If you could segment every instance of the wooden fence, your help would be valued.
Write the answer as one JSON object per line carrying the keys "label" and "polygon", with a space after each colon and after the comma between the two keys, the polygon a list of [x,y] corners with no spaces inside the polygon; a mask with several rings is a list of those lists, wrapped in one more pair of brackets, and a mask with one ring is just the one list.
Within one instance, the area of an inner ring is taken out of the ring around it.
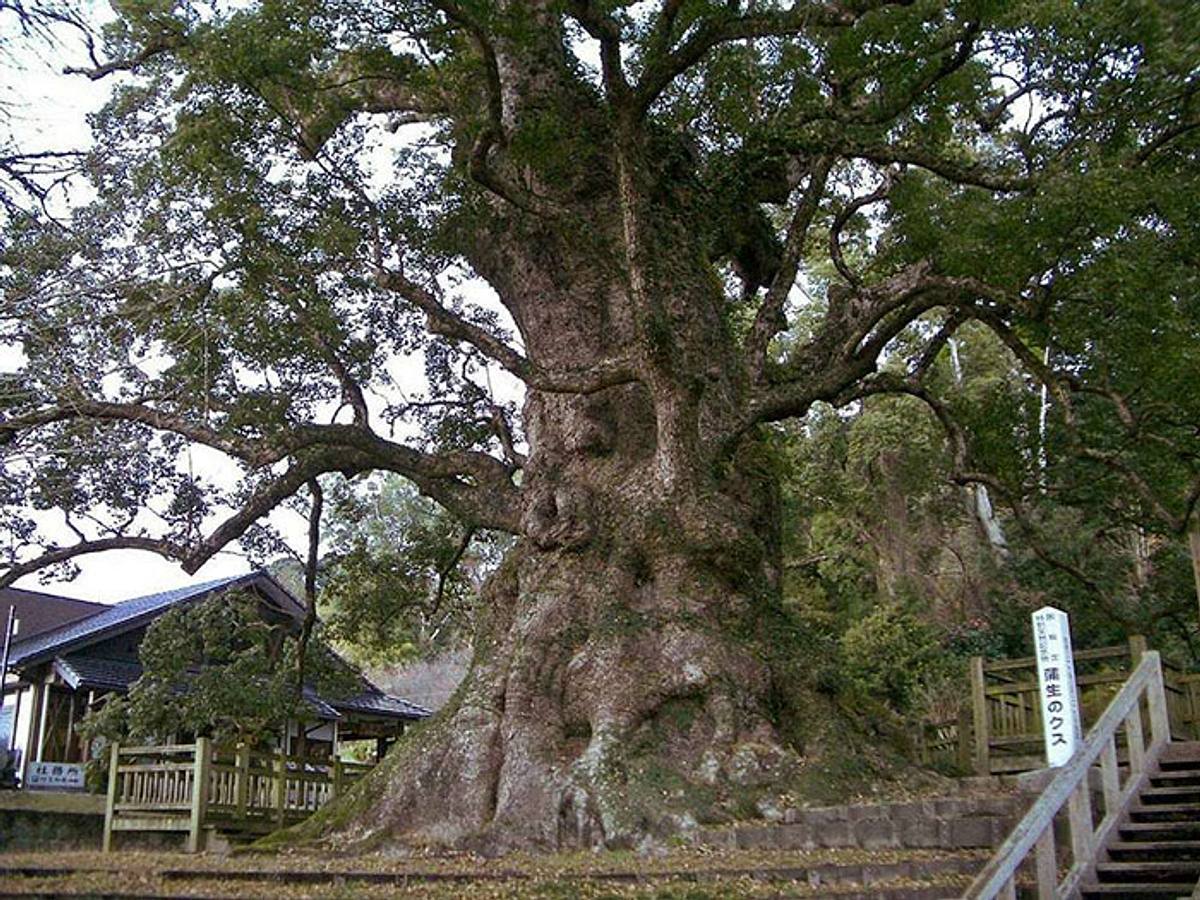
{"label": "wooden fence", "polygon": [[201,851],[208,828],[240,833],[264,834],[306,818],[368,772],[372,766],[327,759],[318,760],[254,751],[243,745],[233,748],[215,746],[206,738],[198,738],[194,744],[124,747],[114,743],[111,748],[103,848],[107,853],[111,848],[115,831],[186,832],[188,852]]}
{"label": "wooden fence", "polygon": [[[954,762],[958,768],[981,775],[1014,773],[1044,767],[1044,751],[1035,657],[992,661],[974,656],[967,671],[971,697],[954,715],[941,720],[921,722],[914,736],[917,753],[925,763]],[[1145,638],[1134,635],[1125,645],[1074,651],[1081,716],[1086,731],[1131,674],[1146,651]],[[1183,738],[1200,739],[1200,673],[1187,673],[1169,661],[1163,660],[1165,696],[1173,732]]]}
{"label": "wooden fence", "polygon": [[[1054,778],[963,895],[965,900],[1017,900],[1016,879],[1026,860],[1032,860],[1036,896],[1041,900],[1077,896],[1081,884],[1094,875],[1097,852],[1103,849],[1147,779],[1170,736],[1163,674],[1158,654],[1152,651],[1143,654],[1137,667],[1067,764],[1056,770]],[[1065,806],[1067,815],[1069,865],[1059,866],[1055,834],[1055,818]],[[1102,792],[1098,820],[1092,809],[1092,788],[1089,774],[1098,763]],[[1125,735],[1129,766],[1123,769],[1118,762],[1118,731]],[[1142,716],[1150,722],[1150,741],[1146,742]]]}

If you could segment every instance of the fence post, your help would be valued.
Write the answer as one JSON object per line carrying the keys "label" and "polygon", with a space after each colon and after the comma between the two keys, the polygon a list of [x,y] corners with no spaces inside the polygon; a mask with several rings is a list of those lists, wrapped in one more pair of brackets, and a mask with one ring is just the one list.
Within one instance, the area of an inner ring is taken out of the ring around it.
{"label": "fence post", "polygon": [[285,820],[286,796],[287,759],[284,751],[281,747],[277,752],[275,763],[275,781],[274,785],[275,793],[274,802],[277,824],[277,828],[282,828]]}
{"label": "fence post", "polygon": [[964,705],[960,705],[957,714],[957,765],[964,772],[971,768],[971,711]]}
{"label": "fence post", "polygon": [[1161,660],[1158,653],[1153,653],[1153,662],[1155,672],[1147,692],[1147,698],[1151,730],[1151,739],[1154,744],[1161,744],[1170,741],[1170,728]]}
{"label": "fence post", "polygon": [[970,671],[974,744],[974,767],[977,775],[990,775],[988,715],[984,676],[984,662],[981,656],[973,656],[970,661]]}
{"label": "fence post", "polygon": [[332,781],[330,798],[331,800],[341,795],[343,788],[343,768],[341,758],[335,755],[332,761]]}
{"label": "fence post", "polygon": [[236,769],[234,791],[235,814],[238,821],[244,820],[247,815],[249,784],[249,773],[250,753],[249,746],[244,742],[239,744],[236,751],[235,764]]}
{"label": "fence post", "polygon": [[110,852],[112,848],[112,835],[116,801],[118,796],[119,770],[119,755],[120,747],[119,742],[114,741],[110,746],[111,753],[110,757],[109,776],[102,847],[104,853]]}
{"label": "fence post", "polygon": [[1188,715],[1190,719],[1190,735],[1193,740],[1200,739],[1200,696],[1198,696],[1198,688],[1200,681],[1194,677],[1186,681]]}
{"label": "fence post", "polygon": [[1142,635],[1135,634],[1129,637],[1128,642],[1131,660],[1130,673],[1134,671],[1140,663],[1144,654],[1148,648],[1147,639]]}
{"label": "fence post", "polygon": [[208,779],[211,761],[210,740],[201,736],[196,739],[194,753],[191,805],[191,811],[187,847],[188,853],[197,853],[203,849],[203,831],[208,799]]}

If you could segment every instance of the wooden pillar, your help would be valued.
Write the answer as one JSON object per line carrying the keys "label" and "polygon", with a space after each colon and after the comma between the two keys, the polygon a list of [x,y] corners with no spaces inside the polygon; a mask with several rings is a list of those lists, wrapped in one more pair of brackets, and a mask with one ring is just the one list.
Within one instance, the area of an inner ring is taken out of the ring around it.
{"label": "wooden pillar", "polygon": [[989,743],[990,739],[987,704],[984,675],[984,662],[982,657],[976,656],[970,659],[970,673],[974,743],[974,768],[977,775],[990,775]]}
{"label": "wooden pillar", "polygon": [[39,722],[38,729],[38,737],[36,751],[36,761],[43,761],[48,713],[50,703],[51,685],[47,682],[41,683],[41,704],[38,717]]}
{"label": "wooden pillar", "polygon": [[32,682],[32,697],[30,707],[30,726],[22,758],[21,773],[21,783],[23,787],[27,785],[29,766],[35,757],[39,740],[39,725],[45,685],[39,680]]}
{"label": "wooden pillar", "polygon": [[191,809],[187,846],[188,853],[197,853],[204,849],[204,828],[208,797],[208,785],[211,760],[211,752],[210,739],[205,737],[196,737],[192,784]]}
{"label": "wooden pillar", "polygon": [[1155,652],[1152,656],[1153,664],[1157,671],[1149,686],[1147,693],[1148,710],[1151,729],[1151,739],[1153,744],[1164,744],[1170,741],[1170,726],[1161,664],[1159,655]]}
{"label": "wooden pillar", "polygon": [[1139,665],[1148,647],[1147,639],[1142,635],[1136,634],[1129,637],[1128,642],[1131,660],[1130,673]]}
{"label": "wooden pillar", "polygon": [[287,790],[287,758],[285,753],[282,749],[277,752],[275,761],[274,804],[277,827],[282,828],[285,821]]}
{"label": "wooden pillar", "polygon": [[119,742],[113,742],[110,746],[110,754],[109,777],[102,848],[103,853],[111,852],[112,847],[112,835],[119,780],[119,755],[120,747]]}
{"label": "wooden pillar", "polygon": [[13,723],[8,746],[2,749],[11,750],[15,745],[19,728],[21,707],[21,699],[25,691],[17,688],[14,692],[15,703],[14,701]]}
{"label": "wooden pillar", "polygon": [[[81,734],[79,737],[79,745],[80,761],[87,764],[91,758],[91,750],[92,742]],[[95,695],[94,690],[89,690],[83,712],[85,717],[94,705]]]}
{"label": "wooden pillar", "polygon": [[246,743],[242,743],[237,746],[235,765],[236,766],[234,791],[235,797],[236,818],[240,821],[245,819],[247,814],[249,791],[249,778],[250,748]]}
{"label": "wooden pillar", "polygon": [[68,696],[68,716],[67,727],[64,745],[64,762],[75,762],[73,749],[75,702],[75,693],[73,690]]}
{"label": "wooden pillar", "polygon": [[343,768],[341,759],[335,755],[332,760],[331,767],[331,774],[332,780],[330,798],[331,800],[341,795],[343,788]]}
{"label": "wooden pillar", "polygon": [[971,768],[972,762],[971,742],[972,720],[971,710],[967,706],[963,705],[958,708],[957,719],[957,749],[956,756],[958,767],[965,772]]}

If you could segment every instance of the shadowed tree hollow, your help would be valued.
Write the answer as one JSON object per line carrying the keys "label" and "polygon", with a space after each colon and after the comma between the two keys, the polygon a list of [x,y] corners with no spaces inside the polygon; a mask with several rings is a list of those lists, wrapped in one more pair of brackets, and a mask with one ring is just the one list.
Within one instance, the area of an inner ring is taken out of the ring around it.
{"label": "shadowed tree hollow", "polygon": [[[792,678],[802,668],[782,605],[775,429],[822,403],[845,408],[882,393],[914,396],[942,426],[961,484],[983,484],[1026,525],[1021,498],[1048,480],[1044,457],[1082,459],[1171,530],[1185,531],[1196,504],[1195,392],[1184,387],[1196,350],[1196,34],[1186,4],[1021,2],[449,0],[271,0],[235,5],[164,1],[123,5],[86,77],[113,79],[113,100],[92,122],[96,143],[82,170],[95,196],[64,220],[15,212],[5,225],[2,340],[19,353],[0,381],[7,563],[0,584],[110,548],[141,548],[179,560],[189,573],[234,541],[267,551],[276,539],[263,520],[324,473],[399,472],[467,526],[517,535],[515,548],[484,590],[471,670],[452,707],[310,831],[506,847],[623,846],[682,825],[739,792],[780,783],[821,746]],[[1050,429],[1026,420],[1002,477],[975,436],[981,411],[961,408],[933,365],[959,327],[985,327],[1048,396]],[[241,483],[202,474],[218,454],[239,466]],[[1148,321],[1169,367],[1145,354]]]}

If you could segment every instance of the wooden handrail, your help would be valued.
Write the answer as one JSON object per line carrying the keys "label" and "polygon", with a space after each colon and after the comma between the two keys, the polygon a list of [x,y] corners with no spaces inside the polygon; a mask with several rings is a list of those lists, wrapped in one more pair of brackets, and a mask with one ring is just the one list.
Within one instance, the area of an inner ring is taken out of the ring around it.
{"label": "wooden handrail", "polygon": [[[1083,744],[1058,771],[1024,818],[1020,821],[963,896],[963,900],[990,900],[997,897],[1016,899],[1015,880],[1018,867],[1036,850],[1037,897],[1042,900],[1072,897],[1084,878],[1094,873],[1096,855],[1104,847],[1124,811],[1146,782],[1147,774],[1170,737],[1160,657],[1156,651],[1146,651],[1140,663],[1087,736]],[[1054,817],[1067,804],[1073,861],[1062,883],[1058,882],[1054,838]],[[1089,772],[1095,761],[1100,760],[1105,810],[1100,825],[1093,829]],[[1125,786],[1120,786],[1115,737],[1124,724],[1129,744],[1129,775]],[[1143,747],[1141,697],[1146,697],[1151,727],[1150,747]]]}
{"label": "wooden handrail", "polygon": [[238,827],[268,823],[277,828],[313,813],[371,770],[371,764],[344,763],[336,758],[303,757],[258,753],[244,745],[215,747],[208,738],[201,737],[193,744],[129,747],[112,744],[103,847],[111,850],[113,830],[184,830],[188,833],[187,848],[193,853],[202,848],[205,828],[224,825]]}
{"label": "wooden handrail", "polygon": [[[1074,651],[1073,656],[1077,662],[1122,658],[1130,655],[1130,649],[1128,645],[1115,645],[1110,647],[1093,648]],[[988,674],[1011,671],[1016,669],[1027,668],[1036,669],[1037,657],[1023,657],[998,660],[991,660],[985,661],[984,668]]]}

